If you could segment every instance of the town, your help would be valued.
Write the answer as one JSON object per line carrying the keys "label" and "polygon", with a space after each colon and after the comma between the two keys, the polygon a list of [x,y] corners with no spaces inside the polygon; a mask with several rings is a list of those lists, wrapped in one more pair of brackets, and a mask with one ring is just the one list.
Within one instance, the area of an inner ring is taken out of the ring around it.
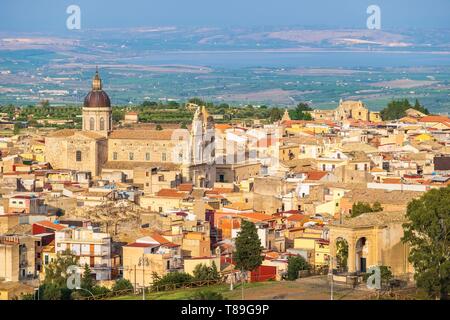
{"label": "town", "polygon": [[[402,111],[401,117],[386,120],[382,113],[372,111],[361,101],[342,100],[331,110],[316,109],[300,105],[299,110],[287,109],[275,121],[220,121],[204,104],[186,103],[186,110],[192,114],[191,124],[169,123],[162,125],[140,122],[139,111],[126,111],[122,120],[113,121],[112,104],[97,69],[83,104],[81,129],[61,129],[29,125],[19,128],[8,114],[2,114],[0,146],[0,300],[27,299],[37,300],[130,298],[135,299],[151,299],[157,293],[187,290],[199,299],[276,299],[290,294],[296,300],[295,288],[282,288],[292,283],[321,287],[304,298],[329,299],[329,295],[353,288],[352,299],[368,299],[384,292],[400,297],[402,292],[416,293],[420,277],[411,255],[417,216],[421,206],[430,209],[432,197],[448,204],[450,180],[450,118],[445,115],[430,115],[414,104]],[[371,289],[365,283],[375,267],[381,269],[381,287]]]}

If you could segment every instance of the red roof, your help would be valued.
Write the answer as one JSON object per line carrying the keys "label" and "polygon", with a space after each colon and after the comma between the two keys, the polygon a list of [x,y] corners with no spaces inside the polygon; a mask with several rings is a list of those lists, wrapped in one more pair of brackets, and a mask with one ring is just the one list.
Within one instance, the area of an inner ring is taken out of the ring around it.
{"label": "red roof", "polygon": [[239,217],[243,217],[252,220],[260,221],[264,221],[275,220],[275,218],[269,215],[261,213],[255,212],[251,212],[253,213],[243,213],[236,215]]}
{"label": "red roof", "polygon": [[430,115],[428,116],[422,117],[422,118],[418,120],[421,122],[450,122],[450,118],[449,118],[445,116],[441,116]]}
{"label": "red roof", "polygon": [[299,214],[293,214],[288,217],[287,218],[288,221],[301,221],[305,219],[306,218],[305,215]]}
{"label": "red roof", "polygon": [[157,196],[162,197],[182,198],[188,197],[186,192],[182,192],[172,189],[162,189],[156,193]]}
{"label": "red roof", "polygon": [[33,224],[37,225],[42,226],[46,228],[52,229],[57,231],[62,230],[68,227],[66,225],[56,224],[49,221],[43,220],[45,221],[40,221]]}
{"label": "red roof", "polygon": [[323,171],[312,171],[307,173],[307,180],[320,180],[328,174],[327,172]]}

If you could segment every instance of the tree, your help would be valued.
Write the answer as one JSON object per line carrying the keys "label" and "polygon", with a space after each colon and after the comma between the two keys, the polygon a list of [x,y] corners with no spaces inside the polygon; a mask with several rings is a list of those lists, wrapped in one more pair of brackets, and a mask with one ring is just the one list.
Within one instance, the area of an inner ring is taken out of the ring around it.
{"label": "tree", "polygon": [[186,283],[192,282],[194,279],[190,274],[183,272],[176,272],[168,273],[162,277],[161,277],[155,272],[154,271],[152,275],[153,281],[152,286],[160,291],[167,290],[165,289],[172,288],[176,288],[181,286]]}
{"label": "tree", "polygon": [[61,253],[58,253],[56,259],[47,266],[45,268],[45,275],[44,284],[53,284],[60,288],[67,288],[67,281],[68,277],[67,270],[70,266],[75,265],[79,265],[76,257],[72,255],[70,251],[67,250]]}
{"label": "tree", "polygon": [[13,133],[14,135],[18,135],[20,133],[21,127],[19,123],[15,123],[14,126]]}
{"label": "tree", "polygon": [[194,278],[195,281],[210,280],[218,280],[220,279],[220,275],[217,269],[215,262],[213,261],[211,268],[204,264],[197,264],[193,272]]}
{"label": "tree", "polygon": [[409,99],[405,99],[401,100],[394,100],[388,103],[387,107],[381,110],[380,114],[383,120],[392,120],[399,119],[406,116],[406,110],[411,108],[421,112],[425,114],[429,114],[428,109],[420,105],[420,102],[416,99],[414,106],[410,104]]}
{"label": "tree", "polygon": [[91,269],[90,268],[88,264],[85,264],[84,269],[83,275],[81,281],[81,288],[91,291],[95,284],[95,280],[92,277]]}
{"label": "tree", "polygon": [[67,250],[61,253],[58,253],[56,259],[47,266],[45,268],[45,278],[42,285],[40,286],[39,290],[43,300],[67,300],[71,299],[72,290],[67,288],[67,280],[70,275],[66,273],[69,266],[78,265],[78,261],[76,257],[72,255],[70,251]]}
{"label": "tree", "polygon": [[379,212],[383,211],[383,207],[382,207],[380,202],[376,201],[372,206],[371,210],[373,211],[371,212]]}
{"label": "tree", "polygon": [[261,265],[263,259],[262,255],[262,249],[260,239],[259,239],[255,225],[249,221],[243,220],[241,224],[241,230],[238,234],[235,243],[236,250],[233,256],[236,263],[236,269],[244,271],[251,271],[255,269]]}
{"label": "tree", "polygon": [[418,199],[413,200],[408,204],[406,216],[409,221],[403,225],[404,233],[403,241],[411,246],[409,261],[413,264],[415,273],[414,276],[418,287],[424,289],[430,298],[439,298],[443,300],[448,300],[450,287],[450,186],[443,188],[430,190]]}
{"label": "tree", "polygon": [[121,278],[123,279],[121,279],[116,280],[116,281],[112,288],[112,291],[116,292],[119,291],[132,290],[133,288],[133,286],[129,280]]}
{"label": "tree", "polygon": [[308,263],[303,257],[298,255],[299,256],[290,256],[288,259],[287,279],[291,281],[296,280],[299,276],[299,271],[305,270],[309,270],[310,268],[309,264]]}
{"label": "tree", "polygon": [[372,206],[368,203],[364,202],[359,202],[353,203],[352,207],[351,218],[356,217],[364,213],[377,212],[383,211],[383,207],[381,206],[380,202],[376,201]]}
{"label": "tree", "polygon": [[289,111],[290,118],[293,120],[313,120],[312,115],[311,117],[310,111],[312,111],[312,108],[309,107],[307,103],[306,103],[300,102],[295,109]]}
{"label": "tree", "polygon": [[372,209],[370,204],[365,202],[355,202],[357,203],[353,203],[352,208],[351,217],[356,217],[364,213],[372,212]]}
{"label": "tree", "polygon": [[341,238],[336,241],[336,254],[337,264],[339,268],[343,271],[347,270],[348,250],[348,244],[346,240]]}
{"label": "tree", "polygon": [[271,119],[269,119],[271,123],[275,122],[281,119],[283,115],[283,111],[281,109],[277,108],[272,108],[271,110],[270,108],[270,113],[269,118]]}

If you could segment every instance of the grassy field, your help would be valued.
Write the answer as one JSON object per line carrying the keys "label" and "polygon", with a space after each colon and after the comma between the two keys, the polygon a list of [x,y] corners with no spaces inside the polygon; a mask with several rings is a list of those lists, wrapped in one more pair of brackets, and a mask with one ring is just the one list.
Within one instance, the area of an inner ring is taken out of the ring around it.
{"label": "grassy field", "polygon": [[[230,286],[223,284],[205,287],[195,288],[181,289],[172,291],[158,292],[150,293],[146,294],[146,300],[188,300],[192,298],[196,292],[203,291],[213,291],[222,294],[225,298],[230,300],[241,299],[241,285],[236,285],[233,291],[230,291]],[[249,283],[245,284],[244,289],[244,293],[246,289],[250,290],[255,289],[263,287],[268,288],[274,285],[276,282],[261,282],[257,283]],[[142,295],[127,295],[112,298],[112,300],[138,300],[142,299]]]}
{"label": "grassy field", "polygon": [[[245,300],[330,300],[330,286],[326,276],[315,276],[291,281],[274,281],[254,283],[247,283],[244,287],[244,296]],[[221,293],[224,298],[228,300],[241,300],[242,296],[241,285],[235,286],[234,290],[230,291],[229,285],[222,284],[208,287],[194,288],[146,294],[146,300],[188,300],[192,299],[195,293],[201,291],[212,291],[217,293]],[[334,300],[356,300],[377,299],[377,298],[377,292],[368,289],[364,286],[360,286],[353,288],[340,284],[334,284],[333,297]],[[384,294],[378,298],[379,299],[424,299],[424,296],[419,295],[415,288],[396,290],[394,297],[390,297]],[[115,300],[138,300],[142,299],[142,295],[128,295],[112,298]]]}

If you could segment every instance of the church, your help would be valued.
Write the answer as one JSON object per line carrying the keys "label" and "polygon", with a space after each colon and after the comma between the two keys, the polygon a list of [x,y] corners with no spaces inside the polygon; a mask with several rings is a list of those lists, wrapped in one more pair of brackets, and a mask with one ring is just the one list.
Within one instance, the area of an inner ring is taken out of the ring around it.
{"label": "church", "polygon": [[68,169],[82,171],[90,171],[93,177],[100,177],[104,170],[123,171],[131,179],[129,172],[136,168],[154,168],[180,171],[182,175],[182,183],[192,183],[197,187],[213,187],[215,179],[214,130],[214,121],[204,107],[198,108],[195,112],[190,130],[182,129],[167,129],[161,130],[139,129],[113,129],[111,100],[108,95],[103,89],[102,81],[97,70],[92,82],[92,89],[85,98],[82,110],[82,130],[68,129],[58,130],[47,136],[45,140],[45,153],[46,159],[54,169]]}

